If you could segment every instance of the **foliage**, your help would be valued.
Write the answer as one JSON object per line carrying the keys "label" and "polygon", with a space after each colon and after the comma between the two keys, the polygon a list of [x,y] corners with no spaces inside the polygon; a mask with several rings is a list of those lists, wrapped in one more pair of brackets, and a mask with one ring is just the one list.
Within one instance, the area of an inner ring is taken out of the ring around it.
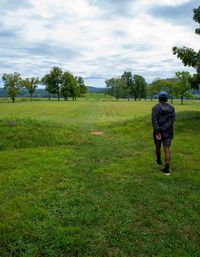
{"label": "foliage", "polygon": [[42,83],[46,86],[46,89],[49,93],[49,101],[50,99],[50,94],[56,94],[58,98],[58,102],[60,99],[60,87],[62,79],[62,75],[63,73],[61,68],[57,67],[53,67],[48,74],[47,74],[41,79]]}
{"label": "foliage", "polygon": [[68,97],[72,97],[73,100],[77,100],[76,99],[80,94],[80,88],[77,79],[69,72],[64,72],[62,76],[61,85],[61,95],[65,98],[63,99],[68,100]]}
{"label": "foliage", "polygon": [[148,88],[149,95],[150,95],[152,101],[153,96],[157,94],[161,91],[166,91],[171,98],[173,104],[173,99],[175,95],[175,87],[177,80],[176,78],[172,78],[166,79],[156,78],[151,84]]}
{"label": "foliage", "polygon": [[49,94],[49,101],[50,99],[51,94],[55,94],[56,93],[55,88],[54,88],[52,83],[51,80],[50,74],[46,74],[41,80],[41,82],[44,86],[45,84],[45,89]]}
{"label": "foliage", "polygon": [[34,77],[30,78],[26,78],[26,79],[22,81],[22,85],[27,89],[31,97],[31,101],[32,99],[32,97],[37,87],[40,82],[41,81],[37,78]]}
{"label": "foliage", "polygon": [[133,88],[132,95],[136,101],[139,97],[139,100],[141,100],[141,98],[146,98],[147,96],[147,85],[144,78],[142,76],[138,75],[134,75],[133,78]]}
{"label": "foliage", "polygon": [[[197,73],[191,78],[190,78],[192,86],[194,89],[198,89],[199,88],[200,80],[200,50],[198,51],[193,50],[192,48],[184,47],[180,48],[176,47],[173,47],[173,54],[178,56],[177,57],[182,61],[185,66],[190,66],[194,68],[195,68]],[[193,17],[194,21],[200,24],[200,5],[199,7],[193,10]],[[196,34],[200,35],[200,28],[197,28],[195,31]]]}
{"label": "foliage", "polygon": [[118,78],[112,78],[108,80],[105,81],[106,85],[108,90],[107,91],[108,94],[115,97],[115,98],[117,101],[120,97],[121,98],[125,97],[125,90],[123,80],[122,81],[121,77],[116,77]]}
{"label": "foliage", "polygon": [[121,76],[122,80],[124,83],[124,88],[125,88],[128,100],[132,97],[133,87],[134,83],[133,82],[133,77],[131,72],[129,71],[130,72],[125,71],[123,75]]}
{"label": "foliage", "polygon": [[4,86],[7,92],[8,96],[10,96],[14,104],[15,100],[15,99],[19,92],[20,86],[21,88],[22,81],[20,73],[14,72],[16,73],[10,74],[8,74],[4,73],[2,77],[2,79],[4,82]]}
{"label": "foliage", "polygon": [[189,72],[183,71],[181,72],[176,72],[176,75],[177,81],[175,85],[174,92],[176,97],[180,97],[181,99],[181,104],[183,104],[183,98],[185,97],[189,97],[192,95],[188,92],[191,88],[190,79],[191,76]]}
{"label": "foliage", "polygon": [[108,94],[112,95],[113,96],[118,100],[120,98],[126,98],[129,100],[130,98],[134,98],[135,100],[143,98],[146,98],[147,94],[147,85],[144,78],[142,76],[138,75],[134,75],[130,72],[125,71],[121,77],[116,78],[112,78],[109,80],[105,81],[106,84],[108,89]]}
{"label": "foliage", "polygon": [[42,79],[41,81],[46,87],[46,89],[49,93],[49,101],[50,99],[50,95],[53,94],[57,94],[58,98],[59,101],[60,99],[60,95],[62,95],[66,101],[67,99],[68,101],[68,97],[72,97],[73,101],[74,99],[75,101],[78,96],[82,96],[87,92],[87,88],[82,77],[76,77],[72,74],[70,72],[66,72],[62,71],[62,69],[58,67],[53,67],[50,72],[50,73],[45,75]]}
{"label": "foliage", "polygon": [[81,77],[76,77],[77,81],[78,81],[79,89],[79,96],[82,96],[86,94],[87,92],[87,88],[85,84],[84,79]]}
{"label": "foliage", "polygon": [[50,72],[49,75],[50,75],[50,79],[52,86],[54,89],[54,90],[58,97],[58,100],[60,100],[60,87],[62,80],[62,76],[63,72],[62,72],[61,68],[57,67],[53,67]]}

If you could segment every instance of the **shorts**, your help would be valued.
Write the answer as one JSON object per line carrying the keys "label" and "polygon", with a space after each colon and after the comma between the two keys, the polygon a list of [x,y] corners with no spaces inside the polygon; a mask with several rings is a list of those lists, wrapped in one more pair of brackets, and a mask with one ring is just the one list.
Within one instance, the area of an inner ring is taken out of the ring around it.
{"label": "shorts", "polygon": [[156,134],[153,135],[155,145],[158,147],[161,147],[161,143],[163,143],[164,148],[166,146],[170,146],[171,144],[171,140],[173,140],[169,137],[165,137],[161,136],[161,140],[157,140],[156,138]]}

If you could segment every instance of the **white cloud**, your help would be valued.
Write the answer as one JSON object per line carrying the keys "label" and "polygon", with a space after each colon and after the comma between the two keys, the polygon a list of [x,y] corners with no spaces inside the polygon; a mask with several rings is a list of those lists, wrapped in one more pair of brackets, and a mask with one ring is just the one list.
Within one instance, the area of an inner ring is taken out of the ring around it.
{"label": "white cloud", "polygon": [[[139,73],[149,80],[157,76],[166,77],[171,76],[178,70],[184,69],[180,61],[173,55],[171,50],[174,45],[185,45],[193,48],[198,49],[198,42],[199,38],[195,35],[191,27],[178,24],[173,24],[167,20],[149,14],[148,10],[156,6],[177,6],[190,2],[185,0],[179,0],[175,1],[169,0],[141,0],[135,1],[125,0],[129,8],[126,16],[126,11],[123,11],[123,15],[120,14],[120,8],[125,2],[122,1],[120,6],[118,1],[114,2],[108,1],[102,6],[99,1],[83,0],[63,1],[65,0],[39,0],[41,1],[29,0],[30,6],[21,6],[16,9],[6,8],[4,3],[4,11],[1,18],[0,37],[1,50],[4,60],[10,67],[2,65],[1,72],[10,72],[19,71],[25,76],[35,75],[39,76],[43,76],[52,66],[57,65],[78,75],[86,77],[89,85],[102,86],[102,81],[116,75],[120,75],[125,70],[131,70],[135,73]],[[2,35],[5,30],[15,32],[15,35],[8,37]],[[114,17],[111,8],[114,3],[116,8]],[[3,29],[1,34],[1,26]]]}

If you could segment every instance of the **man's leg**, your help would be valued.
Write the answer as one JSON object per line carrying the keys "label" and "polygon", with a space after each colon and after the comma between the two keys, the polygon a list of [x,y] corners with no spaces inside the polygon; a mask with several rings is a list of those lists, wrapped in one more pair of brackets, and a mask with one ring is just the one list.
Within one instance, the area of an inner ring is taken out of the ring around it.
{"label": "man's leg", "polygon": [[156,162],[158,165],[162,165],[161,156],[161,141],[158,141],[157,139],[156,146],[156,158],[157,156]]}
{"label": "man's leg", "polygon": [[160,170],[163,171],[166,175],[170,175],[170,148],[171,140],[170,138],[166,138],[163,142],[164,149],[165,155],[165,165],[164,169]]}
{"label": "man's leg", "polygon": [[168,145],[164,146],[165,158],[165,163],[169,165],[170,163],[170,147],[171,146]]}
{"label": "man's leg", "polygon": [[161,145],[157,144],[156,147],[156,153],[157,159],[161,159]]}

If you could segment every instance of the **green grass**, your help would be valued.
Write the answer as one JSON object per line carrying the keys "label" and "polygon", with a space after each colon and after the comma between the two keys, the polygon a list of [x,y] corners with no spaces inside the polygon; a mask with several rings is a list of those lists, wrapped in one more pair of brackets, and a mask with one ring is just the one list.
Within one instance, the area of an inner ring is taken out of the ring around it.
{"label": "green grass", "polygon": [[[0,179],[1,183],[0,200],[0,256],[128,256],[182,256],[200,256],[199,238],[200,190],[199,186],[200,180],[199,166],[200,138],[199,130],[200,124],[199,102],[188,102],[183,107],[176,102],[177,118],[175,125],[175,138],[172,144],[172,173],[170,177],[164,176],[154,164],[154,149],[150,116],[151,107],[156,102],[134,102],[80,101],[76,103],[72,102],[28,102],[12,104],[0,103],[0,151]],[[94,130],[103,131],[105,135],[99,136],[94,136],[89,133]]]}

